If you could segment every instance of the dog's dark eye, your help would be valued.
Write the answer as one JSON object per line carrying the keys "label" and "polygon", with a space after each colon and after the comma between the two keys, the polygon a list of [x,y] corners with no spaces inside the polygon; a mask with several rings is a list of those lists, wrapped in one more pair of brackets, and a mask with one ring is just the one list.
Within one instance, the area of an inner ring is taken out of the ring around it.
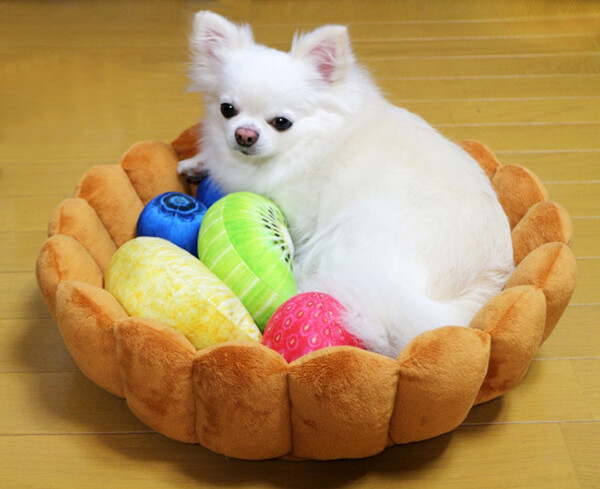
{"label": "dog's dark eye", "polygon": [[223,116],[227,119],[229,119],[237,115],[238,114],[238,110],[231,104],[226,103],[222,103],[220,107],[221,112]]}
{"label": "dog's dark eye", "polygon": [[284,131],[288,129],[292,126],[293,123],[287,119],[283,117],[277,117],[270,122],[270,123],[276,130],[280,131]]}

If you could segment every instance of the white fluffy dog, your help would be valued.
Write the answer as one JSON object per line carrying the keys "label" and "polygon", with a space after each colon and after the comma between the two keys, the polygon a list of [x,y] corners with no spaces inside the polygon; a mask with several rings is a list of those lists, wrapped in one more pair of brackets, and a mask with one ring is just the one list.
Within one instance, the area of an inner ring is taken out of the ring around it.
{"label": "white fluffy dog", "polygon": [[479,308],[501,290],[514,266],[509,225],[488,178],[474,160],[458,146],[450,142],[419,117],[386,101],[366,72],[355,61],[345,26],[325,26],[295,38],[289,54],[256,44],[249,26],[238,26],[211,12],[198,12],[195,17],[191,44],[193,60],[192,75],[194,87],[205,95],[205,113],[201,155],[180,163],[179,172],[193,174],[202,162],[214,180],[228,192],[247,190],[267,196],[279,205],[289,221],[295,248],[294,269],[301,291],[316,290],[332,294],[347,308],[346,325],[349,331],[362,339],[367,349],[395,357],[411,338],[427,330],[445,325],[467,325]]}

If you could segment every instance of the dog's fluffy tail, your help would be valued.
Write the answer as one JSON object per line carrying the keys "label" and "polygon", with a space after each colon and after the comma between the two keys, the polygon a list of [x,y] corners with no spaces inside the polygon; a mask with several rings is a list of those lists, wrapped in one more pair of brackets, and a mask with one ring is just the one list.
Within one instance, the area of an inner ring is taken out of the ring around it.
{"label": "dog's fluffy tail", "polygon": [[333,274],[316,274],[300,284],[302,291],[320,291],[330,294],[343,304],[347,310],[344,320],[348,331],[361,339],[365,347],[369,350],[395,358],[411,339],[428,330],[443,326],[467,326],[474,315],[483,303],[483,298],[465,295],[459,298],[446,301],[435,300],[420,293],[409,283],[399,283],[399,279],[362,269],[359,281],[354,270],[348,268],[344,271]]}

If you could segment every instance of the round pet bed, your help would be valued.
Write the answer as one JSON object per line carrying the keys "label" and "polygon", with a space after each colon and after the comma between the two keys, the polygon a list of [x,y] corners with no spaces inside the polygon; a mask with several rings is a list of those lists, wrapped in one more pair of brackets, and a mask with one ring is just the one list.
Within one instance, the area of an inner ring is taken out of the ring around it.
{"label": "round pet bed", "polygon": [[166,436],[183,442],[200,444],[216,452],[243,459],[292,458],[327,459],[368,457],[383,451],[387,446],[423,440],[452,431],[464,421],[472,406],[499,397],[521,382],[539,346],[548,338],[567,305],[575,288],[576,266],[570,246],[573,226],[565,209],[549,200],[545,188],[531,171],[516,165],[502,165],[485,145],[472,140],[460,143],[480,164],[493,183],[511,225],[516,268],[502,292],[483,306],[468,328],[449,325],[418,336],[394,359],[353,347],[334,347],[320,350],[288,364],[278,353],[253,342],[230,342],[197,351],[182,334],[163,323],[143,317],[129,317],[114,297],[103,288],[103,274],[115,249],[135,236],[136,221],[145,204],[158,194],[168,191],[191,191],[176,173],[177,161],[195,154],[199,124],[186,130],[172,145],[151,141],[137,142],[126,152],[119,164],[91,167],[80,180],[75,196],[62,201],[50,218],[48,234],[37,259],[37,278],[42,295],[76,364],[87,377],[112,394],[125,398],[130,409],[145,424]]}

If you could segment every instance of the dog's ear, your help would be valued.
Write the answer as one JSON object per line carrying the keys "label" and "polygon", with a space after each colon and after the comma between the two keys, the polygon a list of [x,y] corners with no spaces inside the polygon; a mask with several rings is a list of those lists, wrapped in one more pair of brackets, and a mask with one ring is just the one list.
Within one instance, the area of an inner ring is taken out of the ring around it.
{"label": "dog's ear", "polygon": [[342,79],[348,67],[354,60],[351,49],[348,31],[345,26],[330,25],[321,27],[310,33],[301,35],[296,35],[293,42],[291,52],[292,56],[306,60],[313,65],[322,79],[330,84]]}
{"label": "dog's ear", "polygon": [[237,26],[220,15],[207,11],[200,11],[195,14],[193,22],[193,30],[190,43],[192,55],[192,71],[191,76],[193,80],[192,88],[203,91],[209,91],[216,82],[216,75],[220,70],[223,63],[227,56],[229,51],[236,49],[246,49],[254,43],[252,32],[248,25]]}

